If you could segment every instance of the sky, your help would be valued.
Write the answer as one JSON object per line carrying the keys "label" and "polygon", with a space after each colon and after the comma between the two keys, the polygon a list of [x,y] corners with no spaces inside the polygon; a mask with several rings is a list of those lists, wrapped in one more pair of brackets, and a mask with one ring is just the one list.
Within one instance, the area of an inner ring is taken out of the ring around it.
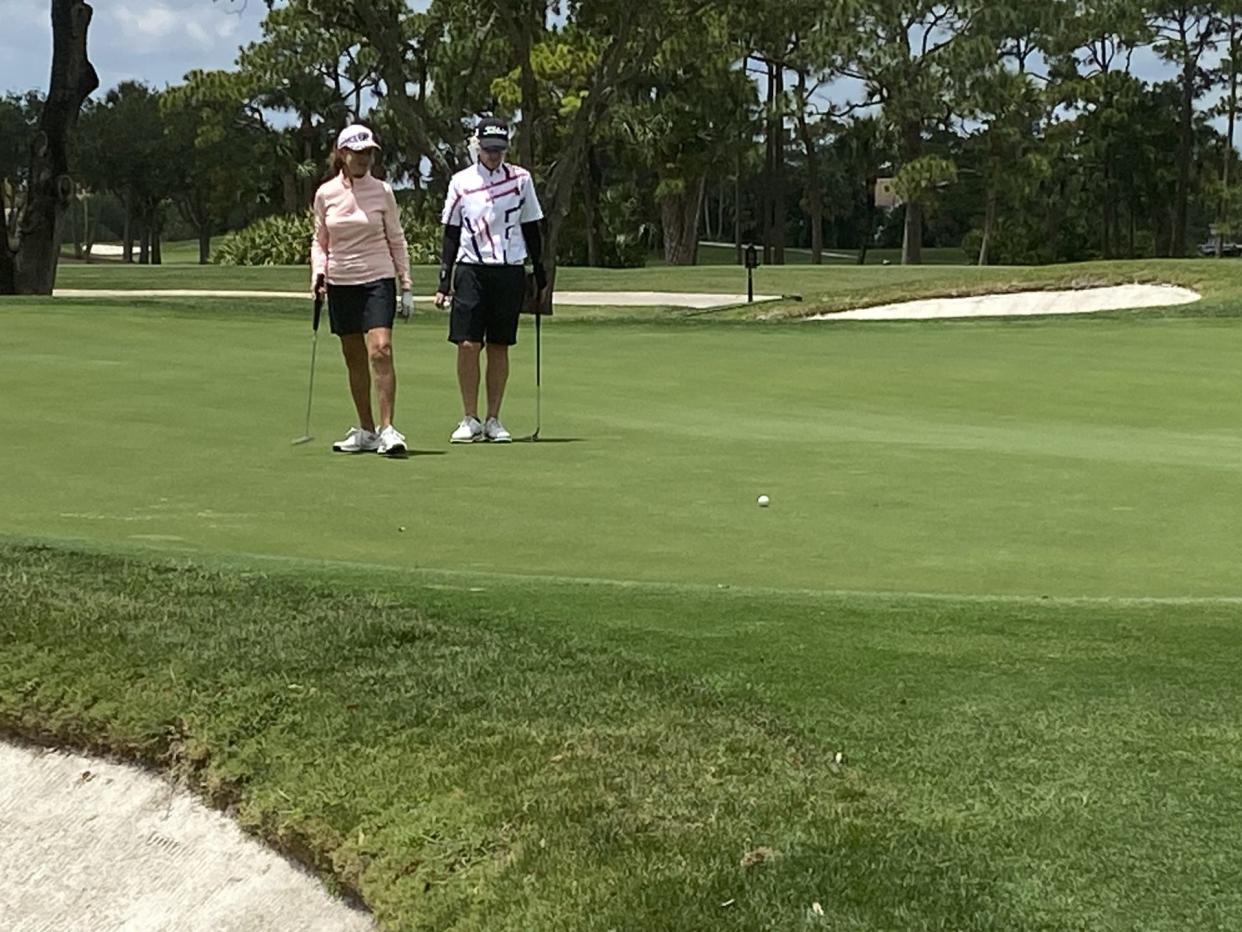
{"label": "sky", "polygon": [[[267,9],[262,0],[93,0],[94,13],[88,35],[88,50],[104,91],[125,80],[140,80],[158,87],[178,83],[189,70],[227,68],[233,66],[239,47],[259,38],[260,24]],[[50,73],[51,49],[50,0],[0,0],[0,93],[38,89],[46,91]]]}

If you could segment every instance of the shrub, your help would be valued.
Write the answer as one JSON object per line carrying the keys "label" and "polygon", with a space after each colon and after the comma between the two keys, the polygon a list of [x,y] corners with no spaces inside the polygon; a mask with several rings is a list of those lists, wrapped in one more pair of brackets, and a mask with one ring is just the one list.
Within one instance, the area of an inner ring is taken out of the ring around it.
{"label": "shrub", "polygon": [[299,214],[279,214],[261,218],[243,229],[227,235],[212,253],[212,261],[217,264],[254,266],[263,265],[309,265],[310,243],[313,231],[313,219],[309,210]]}
{"label": "shrub", "polygon": [[[212,261],[217,264],[257,266],[270,265],[308,265],[313,227],[312,213],[308,211],[298,214],[281,214],[265,217],[227,236],[213,252]],[[439,260],[441,229],[438,222],[417,215],[412,208],[403,208],[401,212],[402,224],[413,264],[435,264]]]}

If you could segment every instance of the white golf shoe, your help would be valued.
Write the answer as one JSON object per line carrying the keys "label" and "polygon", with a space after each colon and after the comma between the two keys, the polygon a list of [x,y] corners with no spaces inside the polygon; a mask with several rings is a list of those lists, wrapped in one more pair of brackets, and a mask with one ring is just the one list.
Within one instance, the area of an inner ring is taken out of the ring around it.
{"label": "white golf shoe", "polygon": [[395,456],[401,456],[407,452],[406,437],[390,425],[383,428],[379,435],[377,452],[382,455]]}
{"label": "white golf shoe", "polygon": [[510,433],[497,418],[488,418],[483,429],[487,441],[498,443],[506,443],[510,442],[512,438]]}
{"label": "white golf shoe", "polygon": [[466,416],[459,424],[450,437],[452,443],[472,443],[484,439],[484,427],[475,416]]}
{"label": "white golf shoe", "polygon": [[380,434],[357,427],[352,427],[345,438],[333,444],[332,448],[335,452],[352,453],[374,452],[380,447]]}

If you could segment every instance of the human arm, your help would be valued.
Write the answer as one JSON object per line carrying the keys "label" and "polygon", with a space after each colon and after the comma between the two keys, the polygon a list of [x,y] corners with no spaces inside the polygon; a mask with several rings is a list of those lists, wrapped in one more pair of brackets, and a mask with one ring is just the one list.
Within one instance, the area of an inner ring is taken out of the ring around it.
{"label": "human arm", "polygon": [[408,246],[401,223],[400,211],[390,185],[384,183],[385,196],[384,221],[384,232],[390,254],[403,291],[408,294],[412,289]]}
{"label": "human arm", "polygon": [[326,277],[329,241],[326,220],[326,202],[321,192],[317,192],[314,199],[313,212],[313,230],[311,248],[311,278],[313,295],[318,296],[323,288]]}

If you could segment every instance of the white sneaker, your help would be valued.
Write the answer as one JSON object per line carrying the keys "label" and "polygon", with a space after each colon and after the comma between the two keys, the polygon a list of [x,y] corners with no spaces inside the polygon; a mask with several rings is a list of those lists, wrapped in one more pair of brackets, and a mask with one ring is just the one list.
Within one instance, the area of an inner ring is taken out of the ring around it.
{"label": "white sneaker", "polygon": [[357,427],[352,427],[344,439],[333,444],[332,449],[337,452],[348,453],[374,452],[380,447],[380,434]]}
{"label": "white sneaker", "polygon": [[484,439],[484,431],[483,426],[475,416],[466,416],[459,424],[450,437],[452,443],[471,443]]}
{"label": "white sneaker", "polygon": [[405,454],[407,449],[405,436],[390,425],[383,428],[379,435],[377,452],[382,455],[397,456]]}
{"label": "white sneaker", "polygon": [[508,443],[512,439],[510,433],[501,423],[497,418],[488,418],[484,426],[484,434],[487,440],[491,442],[502,443]]}

